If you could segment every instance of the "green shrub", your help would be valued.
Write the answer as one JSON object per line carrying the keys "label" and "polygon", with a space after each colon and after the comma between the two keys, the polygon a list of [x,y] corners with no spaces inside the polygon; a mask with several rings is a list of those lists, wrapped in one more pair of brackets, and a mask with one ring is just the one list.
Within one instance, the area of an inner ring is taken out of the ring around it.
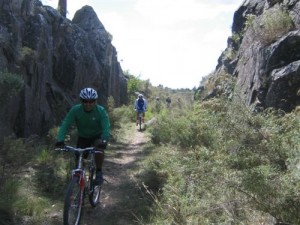
{"label": "green shrub", "polygon": [[0,224],[12,224],[11,218],[12,219],[13,217],[13,204],[17,199],[17,193],[19,189],[20,185],[20,182],[16,179],[7,179],[4,181],[2,180],[0,188],[0,209],[1,215]]}
{"label": "green shrub", "polygon": [[275,41],[279,38],[281,37],[289,31],[294,27],[293,23],[287,11],[282,10],[284,9],[276,8],[272,8],[268,10],[267,10],[259,17],[253,20],[251,20],[251,29],[252,27],[254,37],[258,39],[261,43],[265,44],[269,44]]}
{"label": "green shrub", "polygon": [[2,166],[4,167],[5,169],[6,165],[11,166],[18,168],[23,165],[27,163],[31,158],[32,154],[31,154],[29,146],[26,146],[25,140],[23,139],[16,139],[8,137],[3,138],[3,143],[1,151],[1,158],[3,162]]}
{"label": "green shrub", "polygon": [[[221,98],[225,97],[230,98],[233,92],[235,84],[235,79],[232,75],[226,73],[222,73],[218,74],[212,74],[206,79],[205,79],[201,82],[203,86],[203,88],[199,89],[195,94],[196,101],[197,100],[201,100],[206,98],[207,96],[212,95],[214,96],[210,96],[210,98],[214,97],[217,98]],[[233,49],[227,49],[227,51],[231,51]],[[226,51],[224,57],[228,57],[226,55]]]}
{"label": "green shrub", "polygon": [[298,224],[299,220],[297,212],[300,207],[300,200],[298,194],[300,175],[299,171],[300,159],[299,147],[300,139],[300,122],[295,113],[285,114],[269,109],[262,113],[253,113],[249,109],[239,102],[219,99],[212,100],[196,104],[193,109],[182,114],[176,113],[160,114],[157,124],[150,129],[153,141],[164,145],[163,153],[158,156],[159,163],[155,169],[157,171],[165,171],[167,179],[164,183],[162,194],[156,204],[155,215],[151,224],[218,224],[227,223],[242,224],[246,221],[255,224],[259,221],[265,221],[265,223],[276,220],[283,223]]}
{"label": "green shrub", "polygon": [[135,121],[135,119],[133,119],[135,115],[133,107],[127,106],[120,106],[122,107],[115,108],[111,113],[112,121],[113,119],[115,126],[113,127],[117,128],[121,126],[121,124],[126,124]]}
{"label": "green shrub", "polygon": [[22,77],[16,74],[11,73],[6,71],[0,71],[0,103],[7,101],[7,99],[15,95],[21,91],[24,86],[24,81]]}
{"label": "green shrub", "polygon": [[34,57],[35,51],[32,49],[26,46],[25,46],[21,48],[21,58],[24,59],[30,59]]}

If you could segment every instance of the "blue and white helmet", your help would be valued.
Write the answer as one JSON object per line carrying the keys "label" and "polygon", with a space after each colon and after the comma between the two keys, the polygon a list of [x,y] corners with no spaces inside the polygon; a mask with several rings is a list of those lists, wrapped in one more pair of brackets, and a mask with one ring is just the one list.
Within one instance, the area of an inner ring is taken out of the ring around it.
{"label": "blue and white helmet", "polygon": [[80,95],[79,95],[81,99],[88,100],[96,100],[98,97],[97,91],[92,88],[85,88],[81,90]]}

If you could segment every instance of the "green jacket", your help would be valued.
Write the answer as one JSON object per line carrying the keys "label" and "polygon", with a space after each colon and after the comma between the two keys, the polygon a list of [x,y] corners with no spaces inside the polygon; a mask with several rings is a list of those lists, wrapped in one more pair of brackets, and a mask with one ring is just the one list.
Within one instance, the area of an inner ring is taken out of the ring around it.
{"label": "green jacket", "polygon": [[73,106],[64,119],[60,127],[57,138],[57,141],[64,141],[66,134],[73,123],[75,122],[76,126],[77,126],[78,136],[85,138],[92,138],[100,136],[104,140],[108,141],[110,134],[110,124],[108,116],[106,110],[101,105],[96,105],[92,111],[86,112],[81,104]]}

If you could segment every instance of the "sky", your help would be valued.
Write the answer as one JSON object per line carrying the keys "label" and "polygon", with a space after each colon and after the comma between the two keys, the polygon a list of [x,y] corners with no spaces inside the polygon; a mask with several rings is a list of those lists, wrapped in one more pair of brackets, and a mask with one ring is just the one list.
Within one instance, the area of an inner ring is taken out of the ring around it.
{"label": "sky", "polygon": [[[173,89],[190,88],[198,87],[202,78],[214,71],[219,57],[227,46],[227,39],[231,34],[231,29],[234,13],[238,8],[242,4],[243,0],[67,0],[67,18],[72,19],[76,11],[83,6],[88,5],[92,7],[105,28],[113,37],[112,44],[116,48],[118,60],[123,70],[144,80],[149,80],[151,84],[155,86],[162,85]],[[41,0],[44,5],[49,5],[57,9],[58,0]]]}

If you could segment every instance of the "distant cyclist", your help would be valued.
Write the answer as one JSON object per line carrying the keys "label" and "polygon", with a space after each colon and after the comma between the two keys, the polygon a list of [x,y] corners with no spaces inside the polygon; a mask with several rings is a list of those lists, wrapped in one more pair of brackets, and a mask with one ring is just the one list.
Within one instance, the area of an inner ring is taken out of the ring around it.
{"label": "distant cyclist", "polygon": [[155,109],[156,113],[159,113],[161,109],[161,102],[159,97],[156,97],[155,105]]}
{"label": "distant cyclist", "polygon": [[97,168],[95,184],[100,186],[103,182],[102,166],[104,159],[104,150],[106,147],[110,134],[110,124],[108,116],[106,111],[103,106],[98,105],[96,102],[98,95],[96,91],[92,88],[85,88],[81,90],[79,96],[82,104],[78,104],[72,107],[64,119],[60,127],[57,138],[56,146],[60,147],[64,146],[64,142],[65,136],[67,132],[73,123],[75,123],[78,131],[77,147],[80,148],[92,147],[93,146],[97,147],[103,154],[95,154],[96,170]]}
{"label": "distant cyclist", "polygon": [[166,99],[166,104],[167,108],[169,108],[171,103],[171,98],[168,96]]}
{"label": "distant cyclist", "polygon": [[144,123],[145,112],[147,108],[147,103],[146,98],[145,100],[142,94],[139,94],[137,99],[136,99],[134,104],[134,108],[136,112],[136,125],[138,125],[138,123],[139,113],[143,112],[142,122]]}

